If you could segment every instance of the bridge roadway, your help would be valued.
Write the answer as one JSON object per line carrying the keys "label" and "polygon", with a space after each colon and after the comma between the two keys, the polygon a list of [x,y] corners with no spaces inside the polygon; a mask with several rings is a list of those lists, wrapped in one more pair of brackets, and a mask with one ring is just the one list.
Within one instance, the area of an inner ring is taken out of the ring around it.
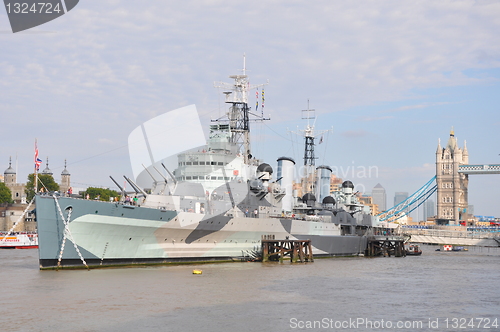
{"label": "bridge roadway", "polygon": [[500,174],[500,165],[498,164],[486,164],[482,165],[459,165],[458,169],[458,173],[471,174]]}
{"label": "bridge roadway", "polygon": [[403,227],[400,231],[404,234],[407,234],[411,236],[410,242],[416,243],[443,244],[467,246],[475,246],[500,247],[500,232],[486,232],[474,231],[460,230],[452,229],[454,230],[438,229],[419,229]]}

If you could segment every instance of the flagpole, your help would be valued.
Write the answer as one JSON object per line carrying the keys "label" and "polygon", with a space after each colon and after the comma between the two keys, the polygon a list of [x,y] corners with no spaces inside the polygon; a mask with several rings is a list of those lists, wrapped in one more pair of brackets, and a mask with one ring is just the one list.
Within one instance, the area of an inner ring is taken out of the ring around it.
{"label": "flagpole", "polygon": [[35,162],[34,167],[35,181],[35,185],[34,187],[35,191],[35,195],[37,194],[38,190],[38,169],[37,164],[38,154],[37,143],[37,139],[35,139],[35,156],[34,160]]}

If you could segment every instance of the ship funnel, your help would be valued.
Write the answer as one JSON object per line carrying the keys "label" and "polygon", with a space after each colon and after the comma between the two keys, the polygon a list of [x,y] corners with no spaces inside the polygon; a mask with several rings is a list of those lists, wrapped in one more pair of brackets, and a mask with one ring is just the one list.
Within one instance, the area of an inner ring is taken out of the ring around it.
{"label": "ship funnel", "polygon": [[293,185],[294,176],[295,172],[295,162],[292,158],[286,157],[281,157],[277,159],[278,166],[277,171],[278,183],[280,184],[281,188],[285,190],[285,195],[282,201],[282,207],[283,211],[287,212],[291,212],[293,208],[294,204]]}
{"label": "ship funnel", "polygon": [[322,202],[324,198],[330,195],[330,186],[332,170],[329,166],[321,165],[323,166],[318,166],[316,169],[316,196],[318,199],[318,201]]}

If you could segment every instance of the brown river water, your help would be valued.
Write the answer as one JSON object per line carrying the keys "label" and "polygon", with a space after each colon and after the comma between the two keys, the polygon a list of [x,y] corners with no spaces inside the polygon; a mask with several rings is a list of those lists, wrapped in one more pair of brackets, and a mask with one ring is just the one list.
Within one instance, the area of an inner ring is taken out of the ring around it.
{"label": "brown river water", "polygon": [[[370,258],[364,257],[317,259],[312,263],[303,264],[277,263],[234,263],[84,270],[39,271],[37,250],[0,250],[0,278],[1,282],[0,305],[1,331],[232,331],[456,331],[485,331],[500,330],[500,248],[472,248],[467,252],[435,252],[436,246],[423,246],[423,256],[399,258]],[[202,269],[202,275],[192,275],[193,269]]]}

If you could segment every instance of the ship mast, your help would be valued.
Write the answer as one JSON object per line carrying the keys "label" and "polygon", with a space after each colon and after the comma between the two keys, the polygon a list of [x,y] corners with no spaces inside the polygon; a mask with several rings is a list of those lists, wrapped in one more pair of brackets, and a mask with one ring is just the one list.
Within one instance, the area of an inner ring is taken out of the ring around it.
{"label": "ship mast", "polygon": [[[270,120],[267,118],[251,113],[248,104],[248,93],[249,91],[268,84],[268,82],[263,84],[251,85],[246,74],[246,59],[244,55],[243,60],[243,74],[239,75],[230,75],[229,78],[234,79],[234,83],[216,82],[213,85],[218,88],[224,88],[231,91],[225,91],[225,102],[231,105],[227,114],[227,119],[217,119],[211,121],[228,121],[230,125],[231,137],[231,143],[236,144],[238,153],[242,154],[244,158],[244,162],[247,164],[252,157],[250,145],[250,121],[257,121]],[[251,114],[256,118],[249,119]]]}
{"label": "ship mast", "polygon": [[[315,190],[314,185],[315,181],[314,177],[315,171],[315,161],[317,158],[315,155],[315,138],[329,131],[330,130],[325,130],[315,133],[315,124],[316,118],[315,113],[315,109],[309,109],[309,99],[308,101],[307,110],[302,110],[302,119],[307,121],[307,125],[304,130],[299,130],[302,134],[294,132],[296,134],[304,137],[305,142],[304,149],[304,166],[302,176],[302,194],[309,193],[314,193]],[[312,125],[310,120],[314,120]]]}

